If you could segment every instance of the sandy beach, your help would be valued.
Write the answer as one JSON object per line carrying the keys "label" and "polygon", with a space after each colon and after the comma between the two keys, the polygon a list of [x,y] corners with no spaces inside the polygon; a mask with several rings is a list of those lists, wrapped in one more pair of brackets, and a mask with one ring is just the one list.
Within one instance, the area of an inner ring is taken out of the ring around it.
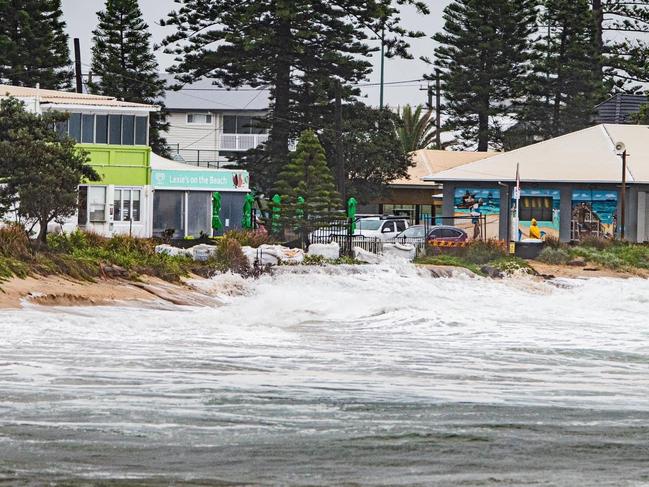
{"label": "sandy beach", "polygon": [[[94,282],[77,281],[59,276],[32,276],[24,279],[16,278],[0,283],[0,309],[20,308],[27,304],[58,306],[99,306],[130,302],[146,306],[159,306],[167,304],[190,306],[213,306],[221,304],[217,299],[186,283],[174,284],[155,278],[144,276],[138,281],[130,281],[119,279],[99,279]],[[192,280],[198,279],[192,275]]]}

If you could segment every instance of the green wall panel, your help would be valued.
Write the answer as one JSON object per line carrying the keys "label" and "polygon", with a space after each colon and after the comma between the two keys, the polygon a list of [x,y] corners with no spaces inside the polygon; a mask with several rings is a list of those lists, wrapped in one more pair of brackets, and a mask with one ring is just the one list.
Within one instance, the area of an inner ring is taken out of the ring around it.
{"label": "green wall panel", "polygon": [[147,146],[122,146],[98,144],[78,144],[78,147],[82,148],[88,152],[90,163],[100,176],[101,180],[93,184],[107,184],[141,186],[150,184],[150,155],[151,149]]}

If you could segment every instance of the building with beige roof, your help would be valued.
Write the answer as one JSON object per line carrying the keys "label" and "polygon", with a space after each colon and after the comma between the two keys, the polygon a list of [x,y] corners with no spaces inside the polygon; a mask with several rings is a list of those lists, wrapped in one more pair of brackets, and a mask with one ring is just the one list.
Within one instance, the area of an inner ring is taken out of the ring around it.
{"label": "building with beige roof", "polygon": [[420,149],[412,153],[413,166],[408,169],[408,177],[392,181],[384,195],[377,201],[362,207],[363,213],[393,214],[407,216],[413,224],[426,221],[430,222],[435,215],[441,214],[441,185],[435,182],[426,181],[422,178],[433,173],[453,168],[488,157],[496,153],[489,152],[449,151],[441,150]]}
{"label": "building with beige roof", "polygon": [[[456,167],[433,172],[422,179],[430,183],[444,184],[443,214],[447,217],[465,215],[469,210],[466,204],[478,205],[481,213],[494,221],[492,237],[503,238],[524,239],[530,237],[530,221],[536,220],[543,235],[553,235],[565,241],[578,240],[586,236],[611,237],[624,235],[627,239],[640,242],[649,241],[649,214],[647,204],[649,189],[649,127],[641,125],[602,124]],[[517,212],[514,197],[517,166],[520,178],[520,204]],[[626,179],[624,206],[622,202],[622,179]],[[626,167],[623,175],[623,154],[626,149]],[[517,213],[520,221],[514,224]],[[625,209],[622,219],[622,205]]]}

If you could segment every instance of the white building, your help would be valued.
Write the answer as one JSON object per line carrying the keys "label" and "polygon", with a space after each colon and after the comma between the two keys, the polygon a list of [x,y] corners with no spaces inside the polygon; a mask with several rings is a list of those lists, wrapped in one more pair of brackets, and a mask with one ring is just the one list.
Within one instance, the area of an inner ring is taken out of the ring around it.
{"label": "white building", "polygon": [[164,101],[169,129],[165,136],[173,158],[194,165],[209,167],[221,167],[229,163],[229,157],[253,148],[267,141],[268,137],[267,129],[259,127],[257,119],[266,116],[269,104],[269,91],[265,89],[250,88],[234,89],[230,90],[213,85],[211,80],[200,80],[177,91],[168,90]]}

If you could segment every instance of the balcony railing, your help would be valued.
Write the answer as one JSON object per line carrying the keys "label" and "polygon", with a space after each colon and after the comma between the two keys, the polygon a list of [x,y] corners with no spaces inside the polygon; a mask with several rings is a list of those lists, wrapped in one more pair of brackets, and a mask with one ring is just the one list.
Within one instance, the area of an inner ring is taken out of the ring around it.
{"label": "balcony railing", "polygon": [[229,151],[243,151],[255,148],[268,140],[268,134],[221,134],[220,139],[220,150]]}

